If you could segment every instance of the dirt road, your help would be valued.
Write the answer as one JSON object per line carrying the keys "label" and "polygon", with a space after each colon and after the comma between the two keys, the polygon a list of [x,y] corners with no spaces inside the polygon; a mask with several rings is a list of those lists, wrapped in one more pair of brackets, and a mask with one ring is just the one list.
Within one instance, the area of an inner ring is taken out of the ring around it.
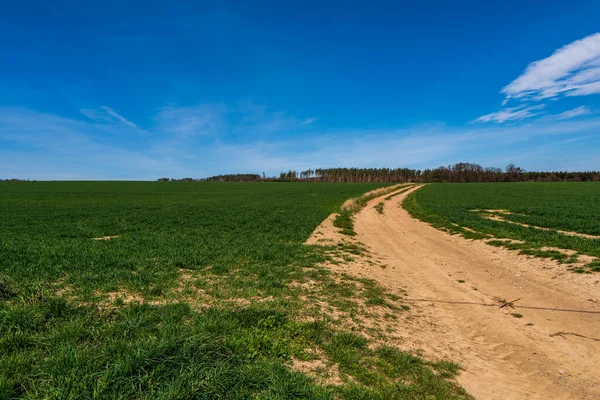
{"label": "dirt road", "polygon": [[[464,369],[459,378],[459,383],[478,399],[600,399],[600,274],[584,275],[574,274],[552,261],[535,259],[490,246],[480,241],[473,241],[447,234],[413,218],[398,205],[410,191],[386,201],[383,196],[374,200],[356,215],[355,224],[358,240],[387,265],[385,269],[366,264],[348,272],[373,278],[390,289],[406,289],[408,294],[407,302],[412,308],[414,323],[409,325],[407,342],[413,342],[427,353],[459,362]],[[519,299],[513,310],[509,307],[499,308],[499,299]],[[372,207],[384,201],[384,211],[381,215]]]}

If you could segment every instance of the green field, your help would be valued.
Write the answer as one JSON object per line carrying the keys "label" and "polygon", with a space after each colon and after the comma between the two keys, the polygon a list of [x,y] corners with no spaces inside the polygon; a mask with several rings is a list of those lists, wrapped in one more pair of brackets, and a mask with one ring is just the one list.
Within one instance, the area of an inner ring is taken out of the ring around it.
{"label": "green field", "polygon": [[[376,184],[256,183],[42,182],[0,183],[0,399],[193,399],[272,399],[315,398],[324,399],[463,398],[468,397],[452,380],[458,366],[447,362],[430,363],[386,345],[375,343],[360,332],[349,332],[313,307],[317,300],[351,313],[358,310],[357,301],[389,308],[391,313],[409,312],[371,280],[335,277],[318,263],[330,257],[325,249],[302,245],[314,228],[346,199],[376,188]],[[310,360],[318,356],[338,368],[341,385],[327,385],[292,369],[291,359]],[[318,291],[309,293],[296,283],[313,282]],[[358,249],[328,249],[349,256]]]}
{"label": "green field", "polygon": [[[484,183],[482,184],[441,184],[427,185],[409,196],[404,202],[404,207],[415,216],[451,233],[459,233],[468,238],[481,239],[491,239],[488,243],[518,250],[525,254],[553,258],[561,262],[576,265],[572,270],[576,272],[600,272],[600,262],[596,259],[584,265],[576,264],[578,255],[586,255],[600,259],[600,183],[500,183],[494,184]],[[597,235],[597,238],[576,236],[577,233],[587,235]]]}

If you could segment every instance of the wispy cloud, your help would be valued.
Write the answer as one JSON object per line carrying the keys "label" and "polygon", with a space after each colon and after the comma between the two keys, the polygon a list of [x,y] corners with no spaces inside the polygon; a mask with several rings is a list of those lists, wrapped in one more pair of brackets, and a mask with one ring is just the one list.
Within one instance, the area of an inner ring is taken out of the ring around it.
{"label": "wispy cloud", "polygon": [[[301,139],[262,143],[225,145],[215,147],[212,153],[224,162],[224,168],[231,168],[228,172],[262,170],[274,172],[289,169],[305,169],[311,167],[338,167],[345,166],[368,167],[385,167],[404,166],[423,169],[453,163],[459,160],[478,162],[483,165],[502,167],[513,160],[527,161],[522,166],[528,169],[540,168],[536,159],[519,158],[540,148],[540,157],[556,157],[548,144],[558,142],[578,144],[584,140],[578,137],[589,137],[600,128],[600,119],[584,120],[544,121],[523,125],[504,126],[496,125],[491,127],[478,125],[465,128],[453,128],[440,124],[429,126],[417,126],[404,129],[340,131],[325,133],[317,131]],[[585,154],[585,169],[599,168],[594,155]],[[570,156],[563,157],[565,166],[577,160],[576,152],[570,152]],[[427,141],[423,140],[423,131],[427,131]],[[557,163],[550,168],[561,168],[561,164]]]}
{"label": "wispy cloud", "polygon": [[124,117],[117,113],[116,111],[109,107],[105,106],[100,106],[100,108],[107,112],[106,113],[122,123],[133,128],[139,129],[138,125],[128,120]]}
{"label": "wispy cloud", "polygon": [[155,119],[157,124],[156,128],[159,132],[172,135],[183,136],[214,136],[222,130],[225,123],[224,118],[226,111],[225,105],[221,104],[203,104],[192,106],[168,106],[160,109]]}
{"label": "wispy cloud", "polygon": [[521,120],[535,116],[540,114],[538,111],[546,107],[545,105],[541,104],[536,106],[524,107],[525,106],[518,107],[506,108],[502,110],[496,112],[481,116],[474,120],[474,122],[495,122],[502,123],[508,121],[514,121]]}
{"label": "wispy cloud", "polygon": [[[224,173],[251,172],[275,174],[282,170],[340,166],[379,167],[405,166],[423,169],[465,160],[492,166],[502,166],[513,160],[524,160],[526,169],[537,169],[536,160],[524,155],[539,150],[540,158],[547,157],[549,166],[584,165],[586,169],[597,168],[597,156],[586,151],[598,145],[594,135],[600,128],[600,118],[549,120],[539,119],[533,123],[513,125],[472,125],[465,128],[449,127],[443,124],[419,125],[403,129],[321,130],[314,126],[301,125],[302,120],[277,112],[265,112],[264,117],[231,111],[219,111],[220,119],[210,136],[178,135],[165,135],[162,124],[171,120],[173,127],[189,125],[178,123],[175,118],[182,110],[168,109],[167,118],[158,117],[165,109],[158,110],[155,127],[149,127],[147,135],[128,135],[128,141],[121,141],[122,133],[134,129],[126,125],[69,118],[22,108],[0,107],[0,178],[11,177],[38,179],[155,179],[162,176],[177,177],[200,177]],[[270,124],[276,116],[297,120],[296,125],[305,129],[301,135],[266,135],[254,140],[237,141],[237,132],[251,126],[257,129]],[[193,107],[192,114],[205,110],[214,110],[213,105]],[[579,146],[577,151],[559,153],[566,145]],[[560,155],[562,162],[550,163]],[[547,146],[562,141],[562,146]]]}
{"label": "wispy cloud", "polygon": [[106,106],[100,106],[96,109],[85,109],[87,108],[80,109],[80,112],[88,118],[92,120],[97,122],[117,124],[121,124],[128,127],[140,132],[144,132],[138,125],[131,121],[127,119],[110,107]]}
{"label": "wispy cloud", "polygon": [[219,103],[211,104],[200,104],[192,106],[179,106],[173,105],[161,108],[154,119],[156,123],[155,130],[162,133],[182,137],[222,137],[228,135],[235,137],[237,141],[250,140],[255,140],[267,137],[272,134],[297,132],[308,128],[317,118],[300,119],[281,111],[272,111],[266,106],[255,103],[249,100],[244,100],[231,105]]}
{"label": "wispy cloud", "polygon": [[312,124],[317,121],[317,118],[311,117],[306,119],[301,122],[301,125],[308,125]]}
{"label": "wispy cloud", "polygon": [[502,89],[501,93],[505,94],[507,99],[528,99],[539,100],[556,97],[562,94],[568,96],[579,96],[600,93],[600,33],[595,33],[584,38],[573,42],[557,50],[549,57],[530,63],[524,73]]}
{"label": "wispy cloud", "polygon": [[172,169],[176,167],[169,159],[157,157],[146,151],[146,136],[134,135],[136,139],[128,145],[115,143],[111,138],[123,137],[125,133],[130,133],[132,128],[107,122],[77,120],[57,115],[39,112],[25,108],[7,107],[0,107],[0,140],[3,144],[0,153],[0,171],[4,177],[21,177],[33,179],[135,179],[148,179],[154,177],[164,169]]}
{"label": "wispy cloud", "polygon": [[[549,57],[530,63],[522,74],[501,90],[505,97],[502,103],[503,107],[512,99],[525,103],[516,107],[509,107],[499,111],[478,117],[475,122],[495,122],[500,123],[521,120],[543,114],[535,111],[545,108],[544,104],[532,105],[546,99],[557,99],[563,96],[580,96],[600,93],[600,33],[595,33],[584,38],[573,42],[557,50]],[[590,110],[585,105],[550,117],[554,119],[567,119],[590,114]]]}
{"label": "wispy cloud", "polygon": [[560,120],[563,119],[568,119],[577,117],[591,114],[591,110],[587,107],[585,106],[581,106],[561,113],[556,115],[556,118]]}
{"label": "wispy cloud", "polygon": [[305,129],[317,120],[317,118],[310,118],[302,119],[283,111],[276,111],[270,110],[268,106],[257,104],[248,99],[240,101],[234,106],[228,109],[228,117],[233,120],[237,120],[236,126],[233,129],[233,133],[240,134],[245,132],[253,138],[258,138],[280,133],[290,133]]}

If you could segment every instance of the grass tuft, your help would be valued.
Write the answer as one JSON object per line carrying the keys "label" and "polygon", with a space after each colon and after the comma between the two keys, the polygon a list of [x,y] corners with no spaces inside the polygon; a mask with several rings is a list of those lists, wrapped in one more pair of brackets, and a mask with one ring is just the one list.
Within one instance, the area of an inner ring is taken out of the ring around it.
{"label": "grass tuft", "polygon": [[333,224],[334,226],[341,229],[340,233],[351,236],[357,235],[354,229],[353,214],[348,210],[343,210],[335,217]]}

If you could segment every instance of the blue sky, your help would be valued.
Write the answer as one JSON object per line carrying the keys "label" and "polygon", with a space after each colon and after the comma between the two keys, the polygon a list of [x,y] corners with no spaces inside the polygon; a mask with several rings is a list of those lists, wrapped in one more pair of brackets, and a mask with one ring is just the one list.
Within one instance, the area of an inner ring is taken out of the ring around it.
{"label": "blue sky", "polygon": [[427,1],[411,2],[306,1],[110,2],[15,2],[3,5],[0,28],[0,178],[55,179],[155,179],[159,177],[195,177],[242,172],[277,174],[282,170],[340,166],[429,168],[461,161],[500,167],[512,162],[529,170],[600,170],[600,48],[600,2],[590,1],[517,1]]}

